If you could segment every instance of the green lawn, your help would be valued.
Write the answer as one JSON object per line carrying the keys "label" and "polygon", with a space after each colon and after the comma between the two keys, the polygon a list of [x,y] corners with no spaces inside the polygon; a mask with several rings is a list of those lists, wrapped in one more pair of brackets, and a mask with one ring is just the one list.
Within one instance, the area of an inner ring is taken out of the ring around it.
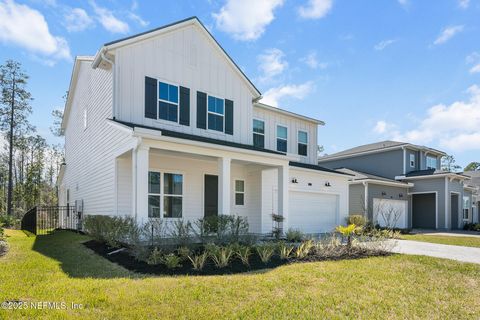
{"label": "green lawn", "polygon": [[441,244],[454,245],[472,247],[480,247],[480,237],[470,237],[448,236],[432,235],[416,234],[411,235],[402,235],[400,239],[435,243]]}
{"label": "green lawn", "polygon": [[9,231],[10,252],[0,260],[0,301],[9,300],[83,303],[83,310],[0,310],[0,319],[28,318],[65,319],[161,319],[178,318],[201,319],[224,318],[269,318],[273,319],[302,318],[383,318],[476,319],[480,317],[480,265],[468,264],[425,257],[398,255],[346,261],[305,263],[288,265],[276,269],[242,275],[197,277],[192,276],[170,277],[146,277],[133,274],[95,255],[80,244],[88,237],[68,232],[58,232],[53,235],[33,237],[26,237],[21,231]]}

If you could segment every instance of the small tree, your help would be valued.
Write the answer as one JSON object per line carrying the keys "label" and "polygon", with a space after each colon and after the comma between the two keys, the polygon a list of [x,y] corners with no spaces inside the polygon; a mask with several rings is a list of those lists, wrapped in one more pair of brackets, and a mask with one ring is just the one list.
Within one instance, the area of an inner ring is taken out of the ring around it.
{"label": "small tree", "polygon": [[480,162],[470,162],[464,169],[464,171],[480,171]]}
{"label": "small tree", "polygon": [[443,171],[454,172],[461,170],[461,166],[460,166],[455,163],[456,161],[453,155],[447,155],[443,157],[441,161],[441,168]]}
{"label": "small tree", "polygon": [[342,235],[343,237],[347,239],[347,248],[350,249],[352,244],[352,236],[354,235],[358,228],[355,224],[351,224],[347,226],[341,226],[341,225],[336,227],[336,231]]}

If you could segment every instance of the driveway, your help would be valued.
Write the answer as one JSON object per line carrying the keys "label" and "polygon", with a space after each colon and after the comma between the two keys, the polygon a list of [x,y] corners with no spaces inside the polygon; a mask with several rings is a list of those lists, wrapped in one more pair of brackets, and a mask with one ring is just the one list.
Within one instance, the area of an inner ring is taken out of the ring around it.
{"label": "driveway", "polygon": [[469,247],[448,245],[414,241],[406,240],[391,240],[395,242],[395,244],[391,250],[392,252],[405,254],[420,255],[449,259],[460,261],[480,264],[480,248]]}
{"label": "driveway", "polygon": [[456,230],[444,231],[426,230],[414,229],[413,231],[412,229],[412,234],[432,235],[437,236],[443,236],[462,237],[471,237],[480,238],[480,233],[475,231]]}

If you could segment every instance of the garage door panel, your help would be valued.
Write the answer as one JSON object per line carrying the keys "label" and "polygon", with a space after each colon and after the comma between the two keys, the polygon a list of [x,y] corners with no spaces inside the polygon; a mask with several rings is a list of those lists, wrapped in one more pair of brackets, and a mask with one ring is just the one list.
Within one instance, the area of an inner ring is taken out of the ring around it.
{"label": "garage door panel", "polygon": [[395,200],[391,199],[373,198],[373,215],[376,223],[383,227],[396,228],[407,228],[407,222],[408,202],[404,200]]}
{"label": "garage door panel", "polygon": [[412,224],[413,228],[436,229],[436,193],[427,193],[425,194],[416,194],[412,195]]}
{"label": "garage door panel", "polygon": [[326,194],[302,192],[290,192],[289,211],[289,227],[301,230],[306,233],[316,233],[331,232],[338,223],[338,196]]}

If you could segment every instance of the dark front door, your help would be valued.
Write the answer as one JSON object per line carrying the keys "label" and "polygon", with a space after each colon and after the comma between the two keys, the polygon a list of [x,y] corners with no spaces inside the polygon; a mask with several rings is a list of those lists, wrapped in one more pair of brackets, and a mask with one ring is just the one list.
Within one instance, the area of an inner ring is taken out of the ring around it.
{"label": "dark front door", "polygon": [[204,217],[214,216],[218,215],[218,176],[214,175],[205,175],[204,182]]}
{"label": "dark front door", "polygon": [[452,194],[451,197],[451,229],[458,229],[459,203],[459,195],[457,194]]}
{"label": "dark front door", "polygon": [[436,229],[436,193],[429,193],[427,194],[414,194],[412,197],[412,228],[431,229]]}

